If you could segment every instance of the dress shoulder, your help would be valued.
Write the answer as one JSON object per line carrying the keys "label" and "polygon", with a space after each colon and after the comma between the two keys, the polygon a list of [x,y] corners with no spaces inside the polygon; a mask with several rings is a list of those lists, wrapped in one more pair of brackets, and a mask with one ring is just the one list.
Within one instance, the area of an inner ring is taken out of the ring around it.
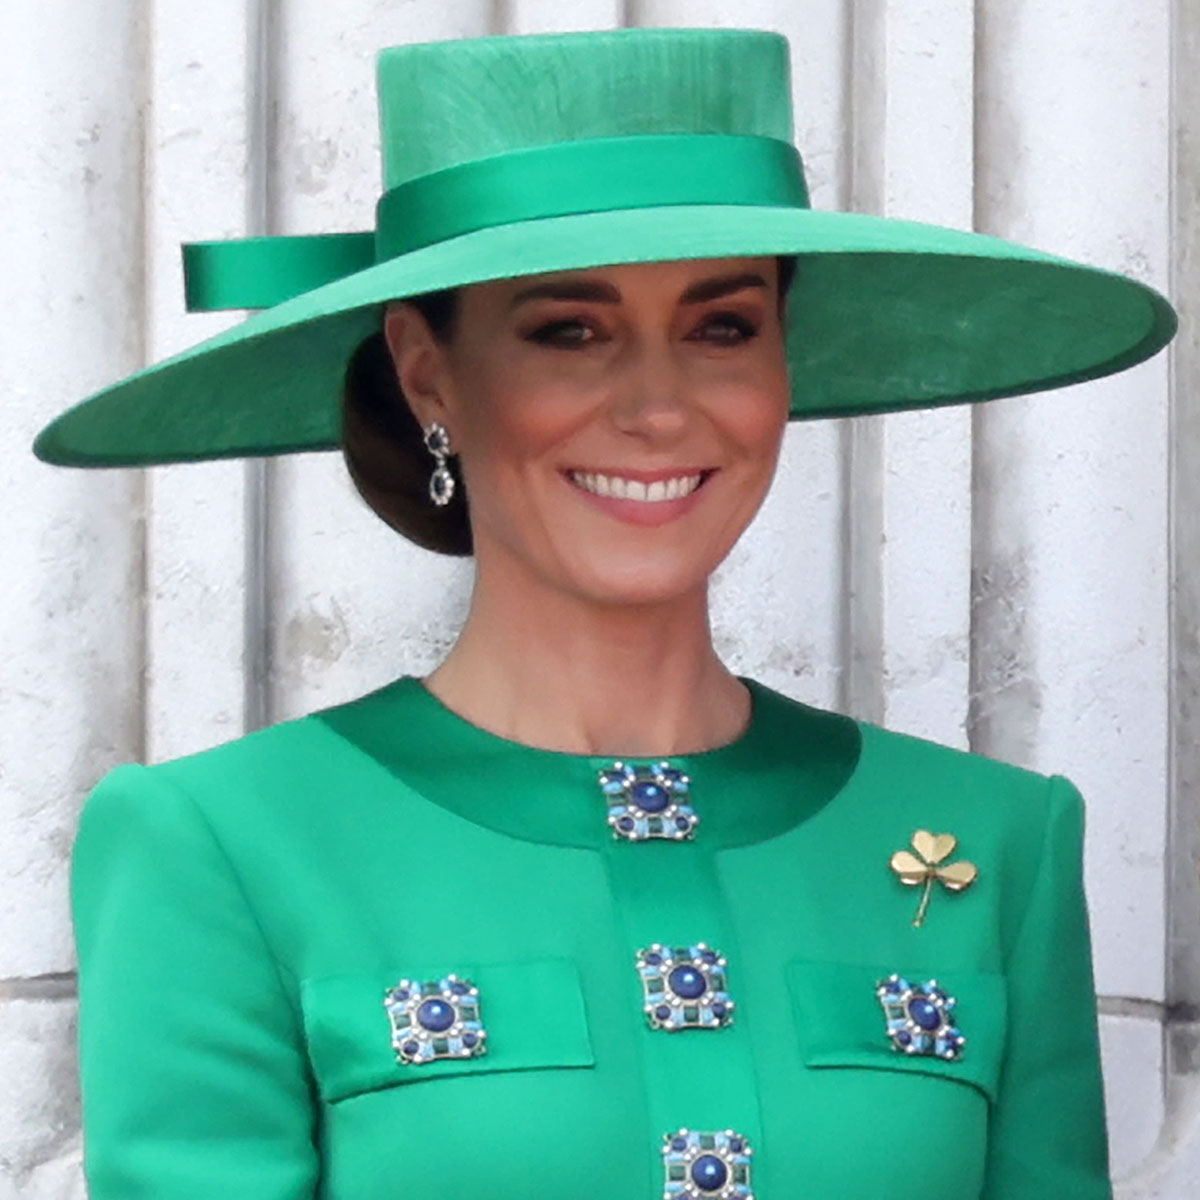
{"label": "dress shoulder", "polygon": [[863,739],[863,769],[870,774],[886,773],[894,789],[902,793],[928,791],[953,797],[956,809],[964,814],[986,813],[1004,818],[1028,831],[1030,827],[1042,830],[1053,817],[1064,811],[1076,811],[1082,816],[1083,800],[1076,786],[1062,774],[1049,774],[916,736],[889,730],[867,723],[860,723]]}

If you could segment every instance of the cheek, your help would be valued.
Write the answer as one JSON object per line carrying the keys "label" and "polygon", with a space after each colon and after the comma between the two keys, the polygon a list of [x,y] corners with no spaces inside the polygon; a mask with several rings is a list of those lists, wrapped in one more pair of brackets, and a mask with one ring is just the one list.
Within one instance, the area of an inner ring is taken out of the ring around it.
{"label": "cheek", "polygon": [[586,420],[578,394],[536,383],[520,386],[519,381],[509,381],[511,385],[498,387],[476,397],[475,411],[468,424],[470,443],[481,453],[477,456],[512,466],[539,458],[569,437]]}
{"label": "cheek", "polygon": [[587,407],[577,386],[524,368],[518,363],[498,363],[493,359],[486,370],[472,370],[469,387],[458,390],[461,400],[458,420],[461,461],[469,485],[479,498],[484,492],[491,494],[490,507],[498,500],[503,508],[517,504],[535,465],[541,466],[588,421]]}
{"label": "cheek", "polygon": [[766,370],[735,382],[714,392],[714,424],[718,425],[729,443],[750,458],[771,464],[777,455],[788,420],[791,396],[787,371]]}

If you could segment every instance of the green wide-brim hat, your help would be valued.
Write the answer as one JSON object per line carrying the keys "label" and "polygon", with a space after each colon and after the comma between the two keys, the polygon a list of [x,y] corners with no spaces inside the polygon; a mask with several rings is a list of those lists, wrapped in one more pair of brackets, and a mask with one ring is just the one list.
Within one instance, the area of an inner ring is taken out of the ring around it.
{"label": "green wide-brim hat", "polygon": [[625,29],[614,31],[470,39],[385,48],[377,60],[384,185],[373,232],[193,244],[184,248],[189,309],[261,309],[238,326],[107,388],[63,413],[39,434],[33,449],[46,462],[84,466],[138,465],[334,448],[340,444],[341,395],[346,367],[358,344],[381,328],[382,305],[391,300],[482,281],[611,264],[736,256],[798,255],[787,308],[793,419],[883,412],[989,399],[1070,384],[1121,370],[1155,354],[1174,334],[1176,315],[1162,295],[1135,280],[986,236],[892,219],[810,209],[801,160],[794,146],[787,40],[765,30]]}

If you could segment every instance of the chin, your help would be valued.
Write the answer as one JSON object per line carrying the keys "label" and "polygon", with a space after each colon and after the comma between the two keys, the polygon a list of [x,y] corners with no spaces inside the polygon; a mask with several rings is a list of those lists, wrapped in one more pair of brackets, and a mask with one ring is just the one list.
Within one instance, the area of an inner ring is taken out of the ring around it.
{"label": "chin", "polygon": [[708,580],[721,559],[698,561],[693,551],[676,556],[660,553],[654,555],[602,554],[581,563],[577,550],[569,563],[563,563],[558,574],[560,585],[580,598],[599,605],[636,607],[670,603],[707,588]]}

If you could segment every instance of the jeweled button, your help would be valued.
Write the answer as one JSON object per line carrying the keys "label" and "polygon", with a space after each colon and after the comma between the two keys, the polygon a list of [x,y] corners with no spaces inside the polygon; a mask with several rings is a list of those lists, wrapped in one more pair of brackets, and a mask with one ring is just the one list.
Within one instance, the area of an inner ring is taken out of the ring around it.
{"label": "jeweled button", "polygon": [[731,1129],[719,1131],[699,1131],[686,1128],[664,1135],[662,1151],[664,1170],[664,1200],[713,1200],[716,1196],[723,1200],[755,1200],[751,1178],[752,1150],[744,1137]]}
{"label": "jeweled button", "polygon": [[401,1064],[418,1065],[444,1058],[469,1058],[485,1053],[487,1033],[481,1020],[479,991],[469,980],[450,974],[437,980],[402,979],[395,987],[385,989],[383,1002],[391,1027],[391,1044]]}
{"label": "jeweled button", "polygon": [[699,819],[689,801],[689,778],[684,772],[672,767],[665,761],[637,764],[620,761],[598,771],[598,780],[608,811],[607,819],[615,837],[635,841],[663,838],[679,841],[692,839]]}
{"label": "jeweled button", "polygon": [[916,985],[895,974],[876,984],[876,993],[885,1014],[885,1033],[896,1051],[911,1055],[933,1055],[951,1062],[961,1057],[966,1039],[955,1023],[956,999],[932,980]]}
{"label": "jeweled button", "polygon": [[727,961],[702,942],[689,946],[677,947],[656,943],[637,952],[636,960],[643,991],[643,1006],[652,1029],[672,1031],[688,1028],[719,1028],[731,1022],[734,1004],[727,991]]}

